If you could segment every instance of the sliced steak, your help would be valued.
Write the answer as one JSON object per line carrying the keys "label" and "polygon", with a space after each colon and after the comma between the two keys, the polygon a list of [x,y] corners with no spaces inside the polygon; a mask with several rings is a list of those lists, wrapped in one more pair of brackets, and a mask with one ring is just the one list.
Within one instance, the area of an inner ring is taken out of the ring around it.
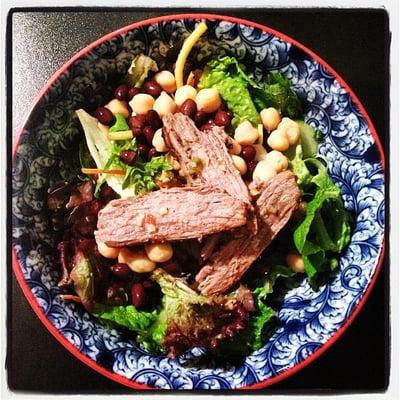
{"label": "sliced steak", "polygon": [[225,133],[222,127],[215,127],[211,130],[204,132],[198,129],[190,118],[180,113],[166,115],[163,119],[164,126],[163,132],[166,143],[170,151],[180,163],[182,172],[186,179],[189,185],[206,184],[222,189],[235,198],[247,204],[250,204],[250,198],[247,187],[241,177],[239,172],[235,167],[231,157],[225,145]]}
{"label": "sliced steak", "polygon": [[243,275],[271,242],[277,234],[287,223],[298,206],[300,199],[300,192],[296,183],[296,179],[292,172],[285,171],[268,181],[262,189],[254,207],[256,217],[258,221],[258,231],[256,235],[251,235],[253,221],[251,220],[244,226],[231,233],[231,239],[218,250],[211,255],[209,261],[196,276],[198,287],[202,294],[207,295],[224,293],[240,280]]}
{"label": "sliced steak", "polygon": [[120,247],[149,242],[171,241],[195,238],[200,239],[204,236],[242,226],[246,223],[247,207],[244,203],[232,197],[222,190],[209,186],[197,187],[176,187],[152,192],[140,197],[113,200],[99,212],[97,229],[95,233],[96,241],[103,242],[112,247]]}

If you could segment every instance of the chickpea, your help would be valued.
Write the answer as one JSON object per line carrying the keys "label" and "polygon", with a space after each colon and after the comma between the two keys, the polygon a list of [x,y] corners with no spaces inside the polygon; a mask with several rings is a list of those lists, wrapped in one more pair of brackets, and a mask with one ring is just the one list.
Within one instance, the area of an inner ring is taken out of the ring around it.
{"label": "chickpea", "polygon": [[281,116],[279,112],[279,111],[272,107],[269,107],[271,108],[263,109],[260,113],[260,115],[262,123],[267,132],[271,132],[277,128],[281,120]]}
{"label": "chickpea", "polygon": [[228,142],[227,146],[229,154],[238,155],[241,153],[242,149],[241,145],[234,139],[230,137],[228,137]]}
{"label": "chickpea", "polygon": [[154,262],[159,263],[165,262],[171,259],[173,255],[173,249],[170,243],[160,243],[156,244],[151,244],[145,245],[145,250],[149,259]]}
{"label": "chickpea", "polygon": [[175,92],[176,88],[176,84],[175,77],[170,71],[164,70],[155,74],[154,79],[162,88],[162,89],[168,93],[172,93]]}
{"label": "chickpea", "polygon": [[288,167],[288,160],[286,156],[280,152],[275,150],[273,150],[267,154],[265,159],[277,172],[278,173],[283,171],[287,169]]}
{"label": "chickpea", "polygon": [[155,133],[152,140],[152,144],[157,151],[157,152],[164,153],[168,151],[168,147],[166,145],[165,141],[163,137],[162,128],[159,128]]}
{"label": "chickpea", "polygon": [[305,270],[304,262],[300,254],[294,251],[292,251],[287,255],[286,260],[287,264],[292,271],[298,273],[303,273]]}
{"label": "chickpea", "polygon": [[176,90],[175,95],[175,101],[178,106],[180,106],[188,99],[194,100],[196,99],[197,91],[193,86],[188,85],[184,85]]}
{"label": "chickpea", "polygon": [[109,130],[109,127],[107,125],[101,124],[103,123],[98,122],[98,126],[99,130],[105,134],[108,134]]}
{"label": "chickpea", "polygon": [[267,151],[266,150],[262,144],[253,144],[253,146],[256,152],[256,154],[253,160],[257,162],[265,159],[267,155]]}
{"label": "chickpea", "polygon": [[261,160],[263,161],[258,162],[254,170],[253,175],[253,181],[259,180],[262,181],[266,181],[274,177],[277,173],[275,169],[265,160]]}
{"label": "chickpea", "polygon": [[291,126],[298,123],[295,122],[295,121],[288,117],[283,117],[280,123],[280,126]]}
{"label": "chickpea", "polygon": [[250,145],[254,143],[255,143],[258,138],[258,130],[252,126],[252,125],[249,121],[245,121],[241,123],[236,127],[234,137],[237,142],[241,145]]}
{"label": "chickpea", "polygon": [[152,272],[156,268],[156,264],[150,260],[144,251],[140,251],[134,252],[126,248],[122,248],[119,253],[118,258],[118,262],[127,264],[132,271],[139,273],[143,273]]}
{"label": "chickpea", "polygon": [[156,99],[154,103],[153,108],[158,113],[160,117],[162,117],[168,114],[176,112],[175,111],[177,106],[173,99],[164,91],[163,91],[160,96]]}
{"label": "chickpea", "polygon": [[140,114],[145,114],[150,110],[152,109],[155,101],[153,97],[151,95],[143,93],[138,93],[140,94],[135,95],[129,103],[130,106],[134,114],[131,115]]}
{"label": "chickpea", "polygon": [[270,135],[267,140],[268,145],[274,150],[280,151],[284,151],[288,150],[289,146],[290,146],[289,141],[285,133],[285,131],[277,129],[273,131]]}
{"label": "chickpea", "polygon": [[197,94],[195,100],[199,111],[203,111],[207,113],[211,113],[216,111],[221,105],[221,99],[217,89],[213,88],[207,88],[205,89],[201,89]]}
{"label": "chickpea", "polygon": [[236,168],[240,173],[240,175],[244,175],[247,171],[247,165],[244,159],[241,157],[237,155],[232,155],[232,159],[233,163]]}
{"label": "chickpea", "polygon": [[298,123],[287,117],[284,117],[278,126],[278,129],[281,130],[285,131],[289,141],[289,144],[292,145],[296,144],[299,141],[300,137],[300,129]]}
{"label": "chickpea", "polygon": [[98,242],[97,245],[99,253],[104,257],[107,258],[113,259],[118,257],[120,250],[119,248],[115,248],[107,246],[106,244],[102,242]]}
{"label": "chickpea", "polygon": [[286,129],[286,135],[288,138],[290,146],[291,145],[297,144],[300,138],[300,130],[298,124],[295,125],[291,126],[290,127]]}
{"label": "chickpea", "polygon": [[116,99],[112,99],[105,107],[111,111],[114,115],[118,113],[122,115],[125,119],[129,117],[129,112],[128,107],[126,102]]}

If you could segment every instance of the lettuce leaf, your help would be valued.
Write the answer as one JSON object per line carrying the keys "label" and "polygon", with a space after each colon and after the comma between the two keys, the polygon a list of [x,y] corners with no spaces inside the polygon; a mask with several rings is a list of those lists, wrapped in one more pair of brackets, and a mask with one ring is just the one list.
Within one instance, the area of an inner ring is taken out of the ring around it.
{"label": "lettuce leaf", "polygon": [[233,335],[244,328],[245,324],[249,317],[249,312],[245,307],[240,297],[239,289],[235,292],[222,296],[204,296],[192,290],[183,279],[171,276],[159,267],[153,272],[152,277],[160,286],[164,295],[163,302],[163,315],[166,321],[166,330],[163,339],[163,347],[168,353],[170,357],[175,357],[181,354],[189,348],[200,346],[214,350],[222,339]]}
{"label": "lettuce leaf", "polygon": [[[81,109],[76,111],[82,125],[85,135],[86,142],[90,153],[98,169],[118,169],[126,171],[126,176],[106,174],[100,174],[96,184],[94,194],[97,199],[104,181],[118,194],[123,198],[133,196],[147,192],[156,188],[155,180],[165,171],[169,171],[173,168],[167,161],[164,155],[152,158],[149,162],[138,157],[134,166],[129,166],[120,161],[120,153],[124,150],[130,150],[137,151],[137,146],[136,139],[129,140],[111,141],[98,129],[98,120]],[[121,127],[125,121],[117,118],[118,127]]]}
{"label": "lettuce leaf", "polygon": [[303,114],[301,102],[295,93],[291,88],[290,83],[287,78],[285,78],[283,74],[278,72],[271,72],[267,77],[265,81],[261,84],[259,88],[254,86],[250,89],[253,100],[258,110],[260,110],[264,108],[273,107],[279,110],[283,116],[286,116],[292,119],[299,119],[303,118]]}
{"label": "lettuce leaf", "polygon": [[254,125],[258,124],[260,120],[259,115],[251,98],[248,88],[249,85],[257,85],[243,70],[236,59],[232,57],[227,56],[210,61],[205,68],[199,84],[199,88],[206,88],[213,87],[217,88],[221,96],[226,103],[229,109],[234,115],[231,126],[235,127],[243,121],[248,120]]}
{"label": "lettuce leaf", "polygon": [[[338,265],[337,256],[350,241],[351,234],[350,217],[344,206],[341,196],[341,192],[331,179],[325,166],[319,158],[309,158],[303,160],[301,146],[297,146],[295,158],[291,162],[291,169],[297,177],[297,181],[305,196],[312,197],[307,205],[305,218],[298,225],[294,231],[293,238],[297,251],[302,255],[305,266],[305,270],[312,284],[316,283],[319,273],[335,269]],[[313,176],[315,169],[317,173]]]}
{"label": "lettuce leaf", "polygon": [[253,297],[254,299],[255,311],[245,329],[232,338],[223,341],[218,351],[222,355],[224,354],[238,356],[244,356],[263,347],[266,339],[270,331],[275,325],[277,312],[272,307],[266,304],[267,297],[273,292],[274,285],[279,278],[291,278],[296,274],[284,265],[276,265],[270,269],[265,276],[256,280],[251,283]]}
{"label": "lettuce leaf", "polygon": [[70,275],[70,279],[72,280],[75,292],[76,292],[85,308],[90,309],[92,305],[94,297],[94,280],[93,263],[91,259],[85,255],[83,251],[80,250],[75,254],[73,262],[74,267],[71,271]]}
{"label": "lettuce leaf", "polygon": [[109,129],[110,132],[126,131],[130,129],[123,115],[119,113],[116,113],[115,116],[115,122]]}
{"label": "lettuce leaf", "polygon": [[303,114],[301,102],[295,92],[291,89],[289,80],[282,74],[277,72],[271,73],[267,76],[264,82],[258,83],[248,75],[239,63],[234,57],[225,56],[210,61],[205,68],[199,84],[199,88],[215,87],[234,115],[231,126],[235,127],[241,122],[248,119],[254,126],[260,122],[259,112],[264,108],[273,107],[277,108],[283,116],[287,116],[293,119],[299,119],[303,118]]}
{"label": "lettuce leaf", "polygon": [[128,74],[126,80],[128,84],[137,88],[140,88],[147,77],[150,71],[157,72],[158,68],[157,64],[154,60],[147,56],[143,54],[138,54],[132,61],[131,65],[128,70]]}
{"label": "lettuce leaf", "polygon": [[133,305],[123,306],[113,306],[97,305],[97,308],[94,314],[104,322],[112,326],[116,326],[123,327],[137,333],[137,341],[142,344],[145,349],[152,353],[158,353],[162,351],[162,341],[166,327],[166,323],[159,309],[148,312],[137,310]]}
{"label": "lettuce leaf", "polygon": [[172,170],[172,166],[167,161],[165,155],[160,155],[162,156],[153,157],[150,161],[146,162],[137,161],[134,166],[128,166],[125,178],[122,184],[122,188],[133,188],[134,194],[140,194],[151,191],[156,187],[155,179],[159,177],[163,171],[168,171]]}
{"label": "lettuce leaf", "polygon": [[[98,169],[105,169],[109,162],[110,154],[113,147],[113,142],[109,140],[105,134],[98,128],[98,121],[84,110],[79,108],[76,112],[84,131],[86,143],[90,153]],[[124,192],[122,188],[123,176],[107,174],[100,174],[99,177],[98,183],[106,181],[109,186],[120,196],[124,196]],[[96,196],[100,187],[96,185],[97,192],[95,190]]]}

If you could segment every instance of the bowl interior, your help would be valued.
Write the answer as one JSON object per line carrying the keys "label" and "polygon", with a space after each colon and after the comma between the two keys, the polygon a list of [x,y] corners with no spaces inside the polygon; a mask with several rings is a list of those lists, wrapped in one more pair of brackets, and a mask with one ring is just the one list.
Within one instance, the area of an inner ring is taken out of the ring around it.
{"label": "bowl interior", "polygon": [[61,70],[38,102],[25,125],[14,157],[12,179],[12,207],[13,243],[19,264],[14,265],[23,278],[22,284],[29,287],[43,315],[72,345],[70,349],[83,355],[114,376],[127,378],[134,386],[136,382],[162,388],[189,389],[222,389],[243,387],[273,378],[301,363],[323,346],[346,322],[364,294],[375,272],[381,251],[384,226],[384,189],[382,165],[370,127],[359,106],[332,72],[299,47],[266,30],[236,21],[217,18],[207,19],[208,30],[194,56],[202,62],[217,54],[230,54],[236,56],[258,80],[270,71],[279,70],[288,77],[304,105],[306,121],[321,131],[324,137],[319,152],[327,159],[331,176],[341,188],[346,206],[355,216],[352,240],[340,262],[340,271],[315,293],[304,280],[286,290],[279,316],[281,325],[262,349],[235,364],[218,365],[201,349],[195,349],[176,360],[148,355],[125,333],[105,327],[78,305],[60,301],[57,283],[59,278],[55,252],[56,238],[50,227],[45,207],[46,191],[54,183],[74,177],[79,168],[76,146],[83,136],[73,112],[80,107],[90,111],[108,100],[116,83],[124,76],[134,55],[144,53],[160,61],[192,31],[198,20],[173,18],[150,22],[115,33],[83,52],[71,63]]}

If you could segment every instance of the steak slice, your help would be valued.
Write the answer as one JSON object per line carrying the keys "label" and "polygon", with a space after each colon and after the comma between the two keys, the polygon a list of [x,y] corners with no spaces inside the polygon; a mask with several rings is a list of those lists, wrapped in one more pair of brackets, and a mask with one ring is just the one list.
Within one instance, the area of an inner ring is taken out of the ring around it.
{"label": "steak slice", "polygon": [[300,191],[296,183],[296,179],[292,172],[285,171],[268,181],[264,186],[254,208],[256,217],[258,221],[258,231],[256,235],[251,235],[253,222],[251,218],[246,225],[231,233],[231,239],[223,246],[211,255],[209,261],[196,276],[198,287],[202,294],[207,295],[224,293],[240,280],[243,275],[271,242],[277,234],[287,223],[298,206],[300,199]]}
{"label": "steak slice", "polygon": [[140,197],[113,200],[99,212],[97,229],[95,233],[96,241],[103,242],[112,247],[120,247],[149,242],[156,242],[171,241],[195,238],[200,239],[204,236],[242,226],[246,223],[247,207],[244,203],[234,198],[222,190],[209,186],[197,187],[176,187],[152,192]]}
{"label": "steak slice", "polygon": [[163,131],[164,138],[170,151],[179,162],[181,166],[181,170],[189,185],[207,184],[224,190],[235,198],[247,204],[250,204],[250,197],[246,186],[238,171],[234,165],[231,157],[225,145],[225,133],[222,127],[215,127],[211,130],[204,132],[198,129],[190,118],[180,113],[170,114],[163,117],[164,126]]}

